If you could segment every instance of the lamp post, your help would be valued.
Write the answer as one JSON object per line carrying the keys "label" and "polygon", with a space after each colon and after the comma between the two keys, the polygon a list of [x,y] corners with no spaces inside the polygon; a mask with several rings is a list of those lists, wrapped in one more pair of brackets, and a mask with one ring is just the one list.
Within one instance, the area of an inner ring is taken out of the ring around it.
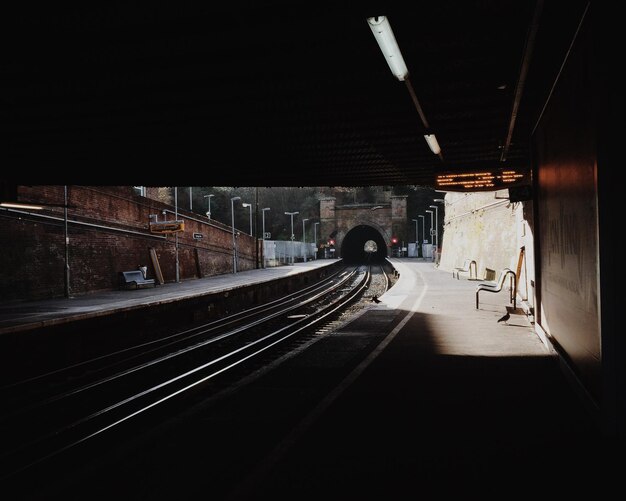
{"label": "lamp post", "polygon": [[[180,277],[179,254],[179,246],[178,231],[175,234],[175,278],[177,283],[181,282],[180,281]],[[175,187],[175,220],[178,221],[178,187]]]}
{"label": "lamp post", "polygon": [[[424,212],[430,213],[431,222],[430,233],[432,237],[434,235],[433,224],[433,211],[431,210],[427,210]],[[432,243],[431,246],[432,248]],[[434,260],[434,255],[433,258]]]}
{"label": "lamp post", "polygon": [[309,220],[308,218],[303,218],[302,223],[303,231],[302,236],[303,234],[303,252],[304,262],[308,261],[307,260],[306,242],[305,223],[305,222]]}
{"label": "lamp post", "polygon": [[208,219],[211,219],[211,197],[215,196],[213,195],[215,194],[211,194],[207,195],[204,195],[204,198],[208,199],[208,209],[206,213]]}
{"label": "lamp post", "polygon": [[421,243],[422,257],[424,257],[423,254],[423,246],[425,238],[425,216],[423,215],[417,215],[419,216],[417,217],[422,219],[422,238]]}
{"label": "lamp post", "polygon": [[317,259],[317,253],[318,255],[317,246],[317,228],[320,223],[319,222],[315,222],[317,223],[314,223],[314,237],[315,255],[315,259]]}
{"label": "lamp post", "polygon": [[67,185],[64,185],[64,240],[65,244],[64,249],[65,253],[64,266],[65,271],[64,278],[64,290],[66,298],[70,298],[71,293],[70,286],[70,272],[69,249],[68,217],[68,189]]}
{"label": "lamp post", "polygon": [[232,234],[233,256],[233,273],[237,273],[236,245],[235,235],[234,212],[234,201],[242,199],[238,196],[234,197],[231,197],[231,220]]}
{"label": "lamp post", "polygon": [[435,209],[435,247],[438,251],[438,245],[439,241],[438,236],[438,206],[434,205],[430,205],[429,207]]}
{"label": "lamp post", "polygon": [[413,219],[411,220],[415,222],[415,245],[416,257],[419,257],[417,256],[418,252],[418,219]]}
{"label": "lamp post", "polygon": [[264,244],[266,232],[265,231],[265,211],[269,211],[271,209],[269,208],[262,208],[262,228],[263,236],[262,234],[263,248],[263,268],[265,268],[265,248]]}
{"label": "lamp post", "polygon": [[[437,203],[445,203],[445,200],[443,199],[434,199],[433,201]],[[438,223],[437,225],[437,238],[438,236]],[[443,223],[443,220],[445,216],[444,214],[444,217],[442,217],[442,223]],[[443,226],[445,226],[442,224],[442,229],[443,231]],[[438,239],[438,244],[439,242],[439,237]]]}
{"label": "lamp post", "polygon": [[285,212],[285,214],[291,216],[291,264],[293,264],[294,260],[293,244],[295,236],[294,234],[293,225],[293,216],[299,214],[298,210],[297,212]]}
{"label": "lamp post", "polygon": [[249,208],[249,226],[250,228],[249,233],[251,237],[252,235],[252,204],[248,203],[242,203],[242,207],[247,208]]}

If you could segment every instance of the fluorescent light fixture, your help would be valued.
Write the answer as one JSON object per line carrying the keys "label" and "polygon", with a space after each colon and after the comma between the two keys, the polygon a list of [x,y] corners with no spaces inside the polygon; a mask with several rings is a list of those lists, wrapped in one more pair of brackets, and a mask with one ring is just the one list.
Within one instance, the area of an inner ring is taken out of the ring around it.
{"label": "fluorescent light fixture", "polygon": [[376,16],[367,18],[368,23],[385,58],[392,72],[400,81],[404,81],[408,74],[408,70],[405,63],[388,20],[385,16]]}
{"label": "fluorescent light fixture", "polygon": [[7,202],[1,202],[0,206],[8,208],[23,209],[39,210],[43,210],[43,206],[28,204],[21,203],[17,202],[13,203]]}
{"label": "fluorescent light fixture", "polygon": [[[367,17],[368,24],[393,74],[401,81],[405,81],[410,94],[424,126],[425,130],[429,130],[429,125],[409,80],[409,73],[389,22],[386,16]],[[441,149],[434,134],[426,134],[424,136],[432,152],[443,160],[441,153]]]}
{"label": "fluorescent light fixture", "polygon": [[429,146],[431,150],[435,155],[439,155],[441,151],[441,149],[436,138],[434,134],[425,134],[424,137]]}

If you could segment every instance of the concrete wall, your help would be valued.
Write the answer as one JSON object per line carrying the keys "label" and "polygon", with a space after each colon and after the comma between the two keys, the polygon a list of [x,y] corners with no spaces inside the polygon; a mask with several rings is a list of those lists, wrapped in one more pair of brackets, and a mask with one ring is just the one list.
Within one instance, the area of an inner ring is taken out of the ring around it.
{"label": "concrete wall", "polygon": [[[136,269],[140,265],[148,265],[148,277],[154,278],[155,274],[150,257],[150,248],[155,248],[165,281],[170,283],[176,279],[176,243],[178,239],[179,275],[181,280],[232,272],[232,232],[230,227],[212,220],[210,222],[195,214],[179,211],[179,219],[185,220],[185,231],[176,236],[172,234],[166,236],[151,234],[149,230],[149,216],[156,213],[163,220],[162,210],[169,211],[166,218],[174,220],[174,207],[159,201],[136,195],[132,187],[101,187],[69,186],[68,191],[68,249],[70,276],[70,294],[75,295],[118,288],[118,272]],[[63,207],[47,206],[44,211],[0,209],[0,266],[3,270],[0,285],[0,300],[45,298],[63,296],[65,289],[65,240]],[[20,187],[18,193],[19,200],[57,205],[64,205],[63,186]],[[253,269],[257,263],[253,237],[242,233],[237,240],[239,255],[238,270]],[[194,240],[193,233],[203,234],[201,240]]]}

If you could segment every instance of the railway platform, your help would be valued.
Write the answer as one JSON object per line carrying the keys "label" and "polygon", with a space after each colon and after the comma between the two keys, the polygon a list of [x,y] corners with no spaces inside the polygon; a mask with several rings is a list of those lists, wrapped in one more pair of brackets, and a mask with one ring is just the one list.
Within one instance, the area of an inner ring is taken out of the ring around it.
{"label": "railway platform", "polygon": [[0,335],[58,325],[156,306],[234,290],[239,288],[263,284],[334,265],[339,260],[314,260],[306,262],[300,262],[285,266],[241,271],[235,274],[224,274],[175,283],[167,283],[151,288],[132,290],[115,290],[99,292],[70,298],[61,298],[25,301],[13,301],[0,303]]}
{"label": "railway platform", "polygon": [[135,434],[122,447],[85,459],[70,475],[58,474],[55,485],[46,485],[41,500],[62,493],[65,499],[83,499],[87,491],[91,499],[162,499],[207,497],[231,501],[277,498],[306,500],[385,499],[524,499],[537,494],[564,497],[587,494],[603,499],[620,486],[625,457],[623,444],[609,440],[561,367],[561,359],[541,342],[527,316],[513,312],[507,322],[497,322],[508,309],[508,292],[486,295],[475,309],[475,281],[458,280],[427,262],[395,258],[391,262],[400,275],[394,286],[374,303],[294,354],[290,354],[219,397],[202,400],[154,428]]}
{"label": "railway platform", "polygon": [[476,281],[451,279],[451,275],[427,263],[409,259],[391,259],[401,278],[378,304],[336,332],[334,341],[327,340],[325,359],[341,356],[350,342],[376,337],[374,346],[279,443],[264,457],[228,499],[260,499],[277,491],[292,499],[526,499],[539,493],[565,497],[589,493],[601,498],[622,487],[621,477],[626,465],[625,445],[608,439],[597,424],[594,414],[561,367],[563,361],[540,340],[527,316],[513,312],[507,322],[498,322],[510,307],[508,292],[482,296],[479,309],[474,308]]}

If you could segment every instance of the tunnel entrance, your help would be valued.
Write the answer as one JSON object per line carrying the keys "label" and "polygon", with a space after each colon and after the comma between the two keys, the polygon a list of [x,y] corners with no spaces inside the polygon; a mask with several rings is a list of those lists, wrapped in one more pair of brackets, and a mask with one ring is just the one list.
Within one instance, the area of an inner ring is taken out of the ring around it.
{"label": "tunnel entrance", "polygon": [[378,230],[368,225],[359,225],[349,231],[344,238],[341,247],[341,256],[346,263],[355,264],[382,262],[387,256],[387,247],[384,239]]}

